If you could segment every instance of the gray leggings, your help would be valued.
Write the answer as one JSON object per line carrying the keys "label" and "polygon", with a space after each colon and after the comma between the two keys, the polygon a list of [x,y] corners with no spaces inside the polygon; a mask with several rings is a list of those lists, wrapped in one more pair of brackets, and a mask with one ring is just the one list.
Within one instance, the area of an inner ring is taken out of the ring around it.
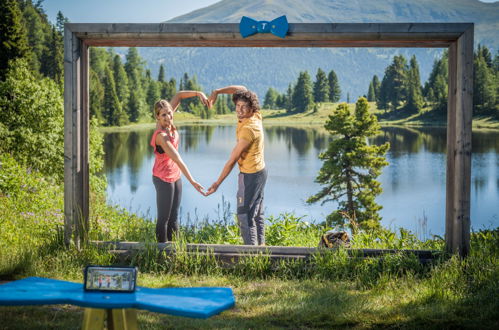
{"label": "gray leggings", "polygon": [[153,180],[156,190],[157,212],[156,235],[157,241],[160,242],[172,241],[173,235],[174,233],[178,232],[178,213],[182,192],[182,181],[179,179],[172,183],[166,182],[154,176],[153,175]]}

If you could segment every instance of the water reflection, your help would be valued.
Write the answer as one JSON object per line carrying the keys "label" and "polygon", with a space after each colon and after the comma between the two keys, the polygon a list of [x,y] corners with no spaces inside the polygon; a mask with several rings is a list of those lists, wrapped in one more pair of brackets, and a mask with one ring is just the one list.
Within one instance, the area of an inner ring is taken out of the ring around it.
{"label": "water reflection", "polygon": [[[383,128],[382,133],[368,142],[376,144],[390,142],[391,148],[387,155],[390,165],[385,168],[380,178],[384,192],[377,200],[383,207],[382,213],[384,225],[403,226],[412,230],[420,229],[418,224],[426,221],[431,232],[442,235],[444,230],[443,222],[445,207],[446,130],[442,128],[391,128]],[[335,203],[307,206],[304,201],[321,188],[313,181],[322,165],[318,155],[325,150],[331,138],[323,127],[294,127],[266,126],[265,156],[269,175],[265,198],[267,215],[293,211],[299,215],[306,215],[308,221],[321,221],[336,207]],[[155,201],[154,188],[151,182],[151,170],[154,158],[149,142],[153,129],[104,134],[105,164],[105,173],[108,179],[108,199],[138,213],[150,213],[151,218],[155,217]],[[486,132],[472,132],[472,225],[477,229],[486,226],[498,226],[499,178],[499,132]],[[217,178],[235,143],[235,126],[189,125],[178,127],[181,136],[180,153],[196,179],[207,187]],[[195,211],[201,217],[208,215],[213,218],[223,196],[231,202],[236,190],[236,169],[214,196],[208,198],[202,197],[186,183],[182,205],[183,218],[192,217]]]}

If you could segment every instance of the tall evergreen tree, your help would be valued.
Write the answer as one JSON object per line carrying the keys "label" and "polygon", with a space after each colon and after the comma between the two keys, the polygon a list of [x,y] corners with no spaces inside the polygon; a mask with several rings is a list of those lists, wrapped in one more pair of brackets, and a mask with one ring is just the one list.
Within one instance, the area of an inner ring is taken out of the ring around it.
{"label": "tall evergreen tree", "polygon": [[130,88],[138,91],[142,91],[142,76],[144,72],[144,66],[143,68],[144,63],[139,54],[137,48],[133,47],[130,47],[126,56],[125,70],[128,76]]}
{"label": "tall evergreen tree", "polygon": [[230,113],[230,109],[229,109],[227,104],[226,95],[223,94],[218,97],[216,102],[215,103],[214,107],[216,114],[221,115],[225,114]]}
{"label": "tall evergreen tree", "polygon": [[62,12],[60,11],[58,11],[56,18],[56,27],[57,31],[61,33],[61,35],[64,31],[64,24],[69,22],[68,18],[64,16]]}
{"label": "tall evergreen tree", "polygon": [[158,87],[158,82],[154,81],[155,80],[150,80],[149,85],[147,92],[146,98],[147,106],[151,109],[153,109],[154,103],[159,100],[160,96],[160,91]]}
{"label": "tall evergreen tree", "polygon": [[265,96],[264,101],[263,108],[268,109],[275,109],[277,106],[277,99],[279,95],[279,94],[274,88],[270,87],[267,92]]}
{"label": "tall evergreen tree", "polygon": [[367,97],[367,100],[370,102],[372,102],[376,100],[376,96],[375,91],[372,80],[369,85]]}
{"label": "tall evergreen tree", "polygon": [[8,66],[8,61],[18,58],[28,58],[30,53],[25,29],[22,20],[22,15],[17,0],[2,0],[0,3],[0,81],[4,79]]}
{"label": "tall evergreen tree", "polygon": [[429,102],[434,103],[434,108],[440,111],[445,113],[447,110],[448,86],[448,53],[444,52],[442,58],[434,62],[429,78],[424,87],[423,94]]}
{"label": "tall evergreen tree", "polygon": [[479,44],[478,47],[477,51],[475,54],[475,58],[479,57],[483,58],[483,59],[486,64],[488,68],[492,68],[493,64],[493,62],[492,55],[490,51],[486,46]]}
{"label": "tall evergreen tree", "polygon": [[313,99],[312,88],[312,84],[310,76],[307,71],[303,71],[305,72],[300,72],[298,79],[293,91],[292,98],[292,106],[293,112],[305,112],[312,109],[314,104]]}
{"label": "tall evergreen tree", "polygon": [[411,112],[418,112],[422,110],[423,104],[422,88],[421,86],[419,68],[415,55],[411,56],[409,71],[407,76],[407,80],[406,84],[407,88],[406,94],[407,96],[406,109]]}
{"label": "tall evergreen tree", "polygon": [[103,104],[104,108],[104,114],[105,124],[109,126],[120,126],[126,124],[128,121],[127,115],[123,110],[120,102],[117,95],[116,90],[114,79],[114,76],[109,67],[107,67],[105,72],[103,85],[104,87],[104,100]]}
{"label": "tall evergreen tree", "polygon": [[140,116],[140,110],[143,106],[143,101],[142,99],[139,91],[132,89],[131,88],[127,106],[129,119],[132,122],[136,122],[139,120]]}
{"label": "tall evergreen tree", "polygon": [[89,78],[89,101],[90,115],[92,118],[96,117],[98,121],[102,123],[104,121],[103,114],[104,92],[104,88],[101,82],[97,73],[90,67]]}
{"label": "tall evergreen tree", "polygon": [[340,100],[341,94],[341,90],[337,76],[333,69],[332,69],[328,75],[329,89],[329,101],[332,102],[337,102]]}
{"label": "tall evergreen tree", "polygon": [[58,84],[62,85],[63,81],[64,68],[63,65],[64,61],[64,57],[63,42],[62,37],[55,27],[52,27],[52,32],[49,38],[46,38],[45,50],[41,56],[41,65],[40,69],[41,73],[50,78],[54,79]]}
{"label": "tall evergreen tree", "polygon": [[368,144],[367,138],[372,137],[379,133],[380,128],[375,115],[369,113],[367,99],[361,98],[357,101],[354,114],[350,113],[348,104],[344,103],[340,104],[326,122],[325,127],[330,134],[335,137],[329,144],[327,150],[318,156],[324,162],[315,181],[324,186],[322,190],[308,199],[307,203],[314,203],[323,200],[323,204],[329,201],[338,201],[338,209],[327,216],[327,224],[332,225],[349,226],[355,234],[358,227],[365,229],[379,227],[381,218],[377,212],[382,208],[374,200],[382,191],[381,184],[376,180],[384,166],[388,165],[385,155],[389,147],[389,143],[379,146]]}
{"label": "tall evergreen tree", "polygon": [[276,99],[276,108],[279,109],[286,109],[286,95],[284,94],[278,94],[277,98]]}
{"label": "tall evergreen tree", "polygon": [[490,59],[490,68],[487,62],[487,54],[483,55],[483,49],[479,49],[478,53],[474,61],[474,88],[473,95],[474,113],[479,115],[492,114],[496,106],[496,91],[497,87],[495,86],[496,80],[492,71],[492,62]]}
{"label": "tall evergreen tree", "polygon": [[113,74],[115,82],[117,96],[123,109],[128,113],[127,109],[129,94],[128,77],[122,63],[121,58],[118,54],[115,54],[113,58]]}
{"label": "tall evergreen tree", "polygon": [[292,112],[293,110],[292,95],[293,97],[293,89],[294,89],[291,84],[289,84],[285,95],[285,108],[287,112]]}
{"label": "tall evergreen tree", "polygon": [[[204,106],[199,99],[200,98],[194,97],[196,98],[190,98],[182,100],[182,109],[185,111],[190,112],[194,114],[199,116],[204,115],[209,115],[206,111]],[[189,78],[188,74],[184,72],[183,78],[183,82],[184,88],[181,90],[189,90],[202,91],[202,87],[198,84],[195,76]]]}
{"label": "tall evergreen tree", "polygon": [[51,39],[50,26],[43,18],[31,2],[25,2],[22,10],[23,22],[25,28],[28,44],[30,50],[29,61],[33,72],[37,75],[40,70],[43,59],[41,58],[47,50],[46,45],[51,42],[47,39]]}
{"label": "tall evergreen tree", "polygon": [[378,101],[380,93],[381,83],[377,75],[374,75],[372,81],[373,86],[375,95],[375,101]]}
{"label": "tall evergreen tree", "polygon": [[384,98],[385,106],[390,105],[392,109],[396,109],[402,101],[406,101],[406,93],[407,89],[406,85],[407,81],[407,74],[408,70],[407,65],[407,61],[403,55],[398,55],[394,57],[392,64],[391,64],[386,68],[385,73],[381,85],[380,98]]}
{"label": "tall evergreen tree", "polygon": [[169,100],[175,95],[177,91],[176,86],[176,80],[173,78],[171,78],[170,81],[166,81],[161,84],[160,91],[160,98],[164,99]]}
{"label": "tall evergreen tree", "polygon": [[[133,92],[133,100],[129,99],[127,110],[130,120],[135,122],[142,116],[146,116],[149,112],[145,104],[146,92],[144,89],[149,86],[144,84],[146,80],[144,72],[144,63],[135,47],[130,47],[126,56],[125,71],[127,72],[129,89],[130,91],[130,98],[132,98],[132,90]],[[131,108],[133,107],[139,107],[137,108]]]}
{"label": "tall evergreen tree", "polygon": [[227,105],[230,111],[231,112],[235,112],[235,105],[232,99],[233,98],[229,96],[228,95],[226,99],[227,101]]}
{"label": "tall evergreen tree", "polygon": [[329,101],[329,82],[325,72],[321,69],[319,68],[316,75],[316,78],[313,89],[314,99],[315,102],[325,102]]}
{"label": "tall evergreen tree", "polygon": [[165,69],[163,64],[161,64],[159,70],[158,78],[158,82],[162,82],[161,83],[165,82]]}

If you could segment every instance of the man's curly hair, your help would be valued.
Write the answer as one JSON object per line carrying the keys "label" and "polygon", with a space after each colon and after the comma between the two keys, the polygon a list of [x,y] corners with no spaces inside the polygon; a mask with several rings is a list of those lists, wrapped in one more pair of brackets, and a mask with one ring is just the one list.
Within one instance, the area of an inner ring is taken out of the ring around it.
{"label": "man's curly hair", "polygon": [[261,111],[260,110],[259,102],[257,96],[254,92],[247,90],[239,90],[233,94],[232,99],[235,105],[239,100],[246,102],[252,111],[253,113]]}

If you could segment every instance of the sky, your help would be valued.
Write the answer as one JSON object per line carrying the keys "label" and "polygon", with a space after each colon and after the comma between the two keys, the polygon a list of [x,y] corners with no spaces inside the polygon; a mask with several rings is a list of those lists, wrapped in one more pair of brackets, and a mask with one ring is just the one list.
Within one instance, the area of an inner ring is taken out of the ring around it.
{"label": "sky", "polygon": [[[73,23],[103,23],[107,22],[112,23],[156,23],[165,21],[170,19],[210,5],[220,1],[221,0],[44,0],[43,6],[50,20],[54,23],[57,12],[60,11]],[[483,2],[495,2],[499,0],[480,0]]]}
{"label": "sky", "polygon": [[112,23],[155,23],[162,22],[186,13],[214,4],[221,0],[44,0],[42,5],[50,21],[54,23],[58,11],[61,11],[72,23],[103,23],[107,22]]}

